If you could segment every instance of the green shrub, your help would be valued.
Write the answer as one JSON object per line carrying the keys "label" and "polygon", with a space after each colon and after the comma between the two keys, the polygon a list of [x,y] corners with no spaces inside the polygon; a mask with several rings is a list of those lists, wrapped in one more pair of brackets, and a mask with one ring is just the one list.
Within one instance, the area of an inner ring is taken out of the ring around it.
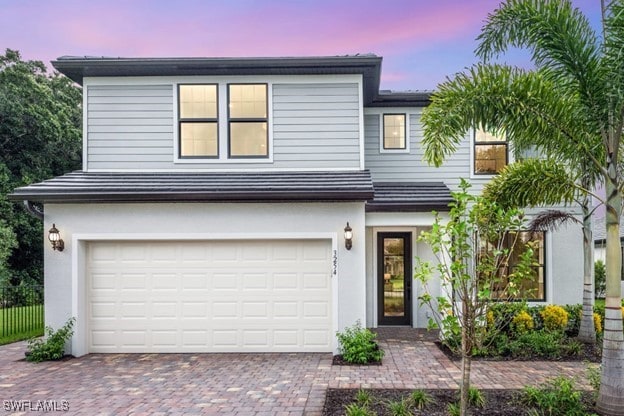
{"label": "green shrub", "polygon": [[348,416],[373,416],[376,414],[375,413],[371,411],[368,407],[364,405],[360,405],[353,403],[348,405],[345,408],[345,415]]}
{"label": "green shrub", "polygon": [[597,366],[587,365],[587,376],[589,384],[592,387],[594,400],[597,400],[601,382],[601,366]]}
{"label": "green shrub", "polygon": [[372,401],[372,396],[369,391],[363,389],[359,389],[355,397],[357,404],[366,406],[370,404]]}
{"label": "green shrub", "polygon": [[407,400],[404,399],[399,401],[392,401],[387,403],[387,407],[390,415],[393,416],[409,416],[411,413]]}
{"label": "green shrub", "polygon": [[493,315],[493,320],[492,327],[501,333],[510,334],[513,332],[512,324],[513,318],[521,312],[527,309],[526,303],[522,302],[499,302],[491,305],[490,310]]}
{"label": "green shrub", "polygon": [[601,334],[603,330],[602,319],[602,318],[598,313],[594,312],[593,315],[594,324],[595,330],[597,334]]}
{"label": "green shrub", "polygon": [[606,270],[605,263],[600,259],[595,261],[594,266],[594,284],[595,282],[594,290],[594,294],[595,298],[600,298],[604,297],[606,289]]}
{"label": "green shrub", "polygon": [[576,304],[572,305],[568,305],[562,306],[568,314],[568,323],[565,329],[565,332],[568,337],[574,337],[578,336],[582,314],[582,304]]}
{"label": "green shrub", "polygon": [[482,408],[485,406],[486,400],[484,395],[482,391],[474,387],[470,387],[468,391],[468,403],[472,406]]}
{"label": "green shrub", "polygon": [[584,416],[587,414],[582,399],[582,395],[580,391],[576,390],[573,381],[563,377],[558,377],[537,387],[528,386],[523,389],[522,398],[523,402],[539,411],[541,415],[550,416]]}
{"label": "green shrub", "polygon": [[563,330],[567,327],[568,321],[568,314],[564,308],[558,305],[547,305],[541,313],[542,319],[543,317],[544,327],[548,330],[555,331],[559,331]]}
{"label": "green shrub", "polygon": [[377,335],[366,328],[362,327],[358,320],[352,327],[348,327],[342,332],[337,332],[337,337],[340,344],[340,350],[344,360],[350,363],[359,364],[364,364],[372,362],[380,362],[384,355],[384,351],[377,345],[376,340]]}
{"label": "green shrub", "polygon": [[27,361],[38,362],[62,359],[63,355],[64,355],[66,342],[70,339],[73,334],[73,326],[76,318],[70,318],[65,324],[64,326],[55,331],[50,327],[46,327],[45,330],[46,336],[43,338],[33,338],[28,341],[28,350],[26,354]]}
{"label": "green shrub", "polygon": [[456,403],[450,403],[447,405],[447,409],[449,416],[460,416],[460,406],[459,402],[454,402]]}
{"label": "green shrub", "polygon": [[513,331],[517,334],[523,334],[533,330],[534,326],[533,318],[528,312],[523,310],[513,317],[512,321],[512,325]]}
{"label": "green shrub", "polygon": [[410,396],[410,398],[414,407],[420,410],[424,409],[426,407],[430,404],[434,403],[434,399],[426,391],[418,389],[413,391]]}
{"label": "green shrub", "polygon": [[527,358],[537,356],[547,358],[560,358],[562,354],[562,346],[565,342],[565,338],[562,332],[541,330],[529,332],[521,335],[516,339],[509,342],[507,353],[502,355],[510,355],[519,358]]}

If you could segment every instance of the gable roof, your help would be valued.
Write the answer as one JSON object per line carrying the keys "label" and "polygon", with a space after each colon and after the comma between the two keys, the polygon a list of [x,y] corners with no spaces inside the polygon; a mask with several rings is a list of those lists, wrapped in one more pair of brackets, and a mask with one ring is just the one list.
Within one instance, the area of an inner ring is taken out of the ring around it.
{"label": "gable roof", "polygon": [[81,85],[84,77],[152,76],[209,75],[318,75],[345,74],[361,74],[363,78],[365,104],[372,102],[379,92],[381,66],[382,58],[372,54],[359,54],[355,55],[308,57],[237,57],[205,58],[198,57],[162,58],[127,58],[76,56],[63,56],[51,62],[54,68]]}

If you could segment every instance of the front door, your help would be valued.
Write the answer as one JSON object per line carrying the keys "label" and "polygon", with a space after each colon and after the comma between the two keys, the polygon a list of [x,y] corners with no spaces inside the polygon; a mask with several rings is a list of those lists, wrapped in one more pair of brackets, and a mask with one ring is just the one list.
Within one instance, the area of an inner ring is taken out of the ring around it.
{"label": "front door", "polygon": [[411,232],[379,232],[378,237],[377,257],[378,261],[378,325],[411,325],[411,283],[412,279],[411,244]]}

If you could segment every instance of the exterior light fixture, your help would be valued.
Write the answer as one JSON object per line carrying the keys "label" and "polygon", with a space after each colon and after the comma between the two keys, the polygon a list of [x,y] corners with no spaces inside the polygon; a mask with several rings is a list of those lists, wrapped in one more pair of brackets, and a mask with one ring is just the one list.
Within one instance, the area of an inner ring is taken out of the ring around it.
{"label": "exterior light fixture", "polygon": [[60,238],[60,234],[58,229],[54,226],[56,225],[54,223],[52,227],[49,231],[48,238],[52,245],[53,250],[62,251],[63,251],[64,247],[64,241]]}
{"label": "exterior light fixture", "polygon": [[344,230],[345,248],[349,251],[352,247],[352,242],[353,234],[352,229],[350,226],[348,222]]}

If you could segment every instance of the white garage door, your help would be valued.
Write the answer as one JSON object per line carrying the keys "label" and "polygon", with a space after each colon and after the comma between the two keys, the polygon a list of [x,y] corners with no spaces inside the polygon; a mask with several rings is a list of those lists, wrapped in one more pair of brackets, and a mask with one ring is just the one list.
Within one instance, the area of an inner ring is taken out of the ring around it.
{"label": "white garage door", "polygon": [[87,276],[87,338],[90,352],[221,352],[244,351],[330,351],[333,336],[331,312],[331,242],[326,240],[236,241],[170,242],[93,242],[88,245]]}

